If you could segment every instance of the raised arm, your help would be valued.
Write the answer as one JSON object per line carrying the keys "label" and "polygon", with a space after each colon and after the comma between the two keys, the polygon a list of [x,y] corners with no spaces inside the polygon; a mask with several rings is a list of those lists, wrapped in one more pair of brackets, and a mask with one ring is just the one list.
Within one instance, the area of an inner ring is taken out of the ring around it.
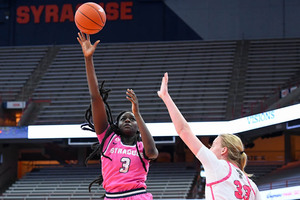
{"label": "raised arm", "polygon": [[85,60],[86,74],[91,100],[92,109],[93,121],[96,133],[100,134],[107,128],[108,122],[104,103],[100,94],[98,86],[98,83],[94,67],[93,59],[93,55],[97,46],[98,45],[100,41],[99,40],[97,41],[93,44],[91,44],[89,35],[85,35],[84,33],[80,32],[78,35],[77,39],[82,48],[83,55]]}
{"label": "raised arm", "polygon": [[155,144],[154,140],[143,119],[139,111],[138,99],[132,89],[127,89],[127,93],[126,91],[127,97],[126,97],[132,104],[132,111],[134,115],[138,125],[139,131],[141,134],[142,140],[144,147],[146,156],[150,159],[152,160],[157,158],[158,156],[158,151]]}
{"label": "raised arm", "polygon": [[184,142],[189,148],[193,153],[195,155],[197,154],[200,149],[203,145],[201,141],[194,135],[190,127],[185,119],[175,104],[168,92],[168,73],[165,73],[163,79],[162,77],[162,81],[160,91],[158,91],[158,96],[162,99],[165,104],[167,108],[172,121],[178,134]]}

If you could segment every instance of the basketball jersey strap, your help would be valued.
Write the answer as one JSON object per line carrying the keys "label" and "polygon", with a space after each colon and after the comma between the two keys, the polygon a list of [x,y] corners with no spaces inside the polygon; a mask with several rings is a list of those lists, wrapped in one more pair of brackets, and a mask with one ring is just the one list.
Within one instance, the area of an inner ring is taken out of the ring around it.
{"label": "basketball jersey strap", "polygon": [[139,188],[135,189],[121,192],[114,192],[116,193],[106,192],[105,197],[111,199],[119,198],[123,198],[132,196],[142,194],[147,193],[146,189],[144,188]]}

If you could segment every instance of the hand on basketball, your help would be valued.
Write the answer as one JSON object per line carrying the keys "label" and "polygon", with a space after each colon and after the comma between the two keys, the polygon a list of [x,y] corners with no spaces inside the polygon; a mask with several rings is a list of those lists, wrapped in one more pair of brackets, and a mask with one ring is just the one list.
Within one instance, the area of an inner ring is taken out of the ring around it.
{"label": "hand on basketball", "polygon": [[127,89],[126,94],[127,96],[126,97],[132,104],[132,110],[133,114],[138,114],[139,112],[138,98],[136,96],[133,90],[131,89]]}
{"label": "hand on basketball", "polygon": [[94,44],[91,44],[90,39],[90,35],[82,33],[83,32],[79,32],[78,35],[77,39],[80,44],[82,48],[83,53],[85,57],[91,57],[93,54],[96,48],[100,41],[101,40],[97,40]]}
{"label": "hand on basketball", "polygon": [[164,96],[168,94],[168,74],[167,71],[164,75],[164,78],[163,76],[160,89],[161,90],[157,92],[158,96],[162,99],[164,98]]}

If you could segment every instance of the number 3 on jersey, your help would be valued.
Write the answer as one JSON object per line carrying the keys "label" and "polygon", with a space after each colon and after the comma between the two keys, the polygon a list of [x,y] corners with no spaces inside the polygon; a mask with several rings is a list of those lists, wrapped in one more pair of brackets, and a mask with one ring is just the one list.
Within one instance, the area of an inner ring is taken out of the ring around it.
{"label": "number 3 on jersey", "polygon": [[122,162],[122,166],[119,171],[121,173],[127,173],[129,169],[130,162],[131,160],[130,159],[126,157],[122,157],[120,161]]}
{"label": "number 3 on jersey", "polygon": [[[242,185],[240,181],[236,180],[235,179],[234,183],[236,186],[237,191],[235,191],[235,197],[238,199],[245,200],[249,200],[251,189],[248,185]],[[243,195],[243,190],[246,193],[244,194]]]}

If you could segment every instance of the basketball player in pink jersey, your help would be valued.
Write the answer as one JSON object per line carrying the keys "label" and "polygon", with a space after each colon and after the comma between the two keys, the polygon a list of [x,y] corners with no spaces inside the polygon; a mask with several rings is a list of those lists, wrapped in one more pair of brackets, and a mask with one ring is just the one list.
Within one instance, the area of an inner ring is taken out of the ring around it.
{"label": "basketball player in pink jersey", "polygon": [[162,80],[160,91],[158,91],[158,95],[164,102],[169,112],[172,121],[178,134],[181,138],[203,165],[206,176],[206,185],[205,194],[206,200],[259,200],[261,199],[258,188],[254,182],[250,180],[244,170],[247,160],[247,156],[244,151],[244,147],[239,137],[229,134],[219,135],[214,141],[211,148],[209,149],[194,135],[190,127],[185,119],[182,115],[170,96],[168,92],[168,75],[166,72]]}
{"label": "basketball player in pink jersey", "polygon": [[99,92],[98,83],[93,62],[93,54],[100,40],[91,45],[90,36],[79,32],[77,39],[81,46],[85,59],[86,73],[91,99],[91,112],[86,115],[92,114],[92,124],[90,118],[86,116],[90,130],[95,131],[97,135],[100,145],[95,146],[95,150],[89,158],[99,151],[101,155],[100,163],[102,171],[99,178],[90,184],[89,189],[93,183],[102,184],[106,192],[105,199],[124,200],[149,200],[153,199],[152,194],[146,192],[147,187],[145,183],[149,168],[150,161],[157,158],[158,152],[153,138],[144,122],[139,110],[138,101],[137,97],[132,89],[127,89],[126,94],[126,98],[132,103],[132,112],[129,111],[123,112],[118,116],[116,124],[113,122],[109,106],[106,101],[109,90],[103,89],[103,83]]}

